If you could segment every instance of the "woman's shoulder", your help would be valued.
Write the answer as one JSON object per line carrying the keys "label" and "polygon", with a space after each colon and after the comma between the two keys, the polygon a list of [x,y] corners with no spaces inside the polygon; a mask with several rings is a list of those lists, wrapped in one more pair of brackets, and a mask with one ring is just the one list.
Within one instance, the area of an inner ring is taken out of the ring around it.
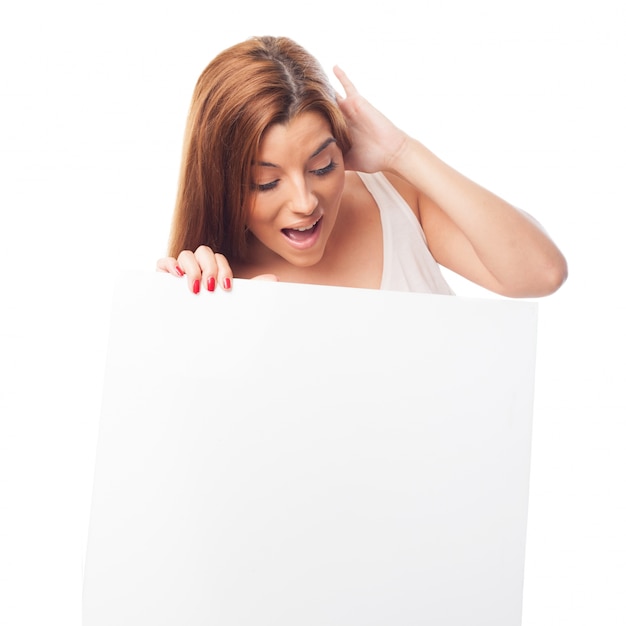
{"label": "woman's shoulder", "polygon": [[417,189],[409,183],[400,177],[390,172],[364,173],[358,173],[354,171],[347,171],[344,195],[347,199],[356,198],[361,199],[357,204],[363,204],[365,198],[373,198],[370,189],[375,186],[370,183],[369,188],[365,181],[377,179],[380,184],[381,179],[384,184],[390,184],[419,218],[419,194]]}
{"label": "woman's shoulder", "polygon": [[362,207],[373,204],[371,196],[360,175],[354,171],[346,171],[344,188],[341,201],[342,211],[347,212],[362,210]]}

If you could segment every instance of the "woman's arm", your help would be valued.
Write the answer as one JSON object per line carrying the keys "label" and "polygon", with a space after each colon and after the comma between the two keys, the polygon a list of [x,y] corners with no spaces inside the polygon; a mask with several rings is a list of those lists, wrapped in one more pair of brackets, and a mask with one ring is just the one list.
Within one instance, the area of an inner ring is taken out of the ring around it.
{"label": "woman's arm", "polygon": [[547,295],[558,289],[567,276],[567,264],[562,254],[546,233],[534,219],[470,180],[443,162],[419,142],[397,128],[358,93],[345,74],[336,67],[335,72],[346,92],[346,98],[339,98],[339,104],[349,124],[353,143],[352,149],[345,157],[346,167],[365,172],[383,171],[391,174],[391,180],[396,182],[421,221],[430,250],[437,262],[476,283],[499,294],[512,297],[533,297]]}
{"label": "woman's arm", "polygon": [[444,266],[490,290],[509,297],[535,297],[547,295],[557,290],[567,278],[567,265],[563,255],[540,225],[530,216],[467,178],[446,164],[416,140],[408,139],[403,149],[390,164],[390,170],[419,190],[416,201],[419,216],[430,249],[435,259]]}

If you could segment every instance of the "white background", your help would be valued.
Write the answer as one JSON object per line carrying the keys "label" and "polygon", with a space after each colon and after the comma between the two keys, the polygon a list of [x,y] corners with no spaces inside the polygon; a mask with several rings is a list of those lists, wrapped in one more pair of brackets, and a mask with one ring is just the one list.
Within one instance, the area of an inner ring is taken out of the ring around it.
{"label": "white background", "polygon": [[[626,467],[625,332],[623,214],[625,207],[626,5],[618,0],[596,2],[444,0],[407,3],[396,0],[334,3],[254,2],[227,3],[197,2],[42,2],[5,3],[0,11],[0,248],[3,277],[0,317],[0,624],[79,624],[82,575],[112,289],[119,268],[151,268],[164,251],[175,192],[185,116],[196,77],[218,50],[254,34],[285,34],[304,44],[329,71],[338,62],[373,104],[456,168],[539,218],[569,259],[570,279],[558,293],[541,301],[523,626],[602,624],[626,625]],[[449,280],[460,296],[488,295],[453,276]]]}

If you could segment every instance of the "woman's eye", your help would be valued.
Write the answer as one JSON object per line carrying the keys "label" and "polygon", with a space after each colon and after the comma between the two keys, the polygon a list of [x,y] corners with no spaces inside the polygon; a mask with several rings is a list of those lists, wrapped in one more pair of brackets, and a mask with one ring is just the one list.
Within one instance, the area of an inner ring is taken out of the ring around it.
{"label": "woman's eye", "polygon": [[[280,179],[276,179],[276,180],[265,183],[253,183],[252,186],[253,191],[263,192],[264,191],[269,191],[277,187]],[[330,173],[336,169],[337,165],[335,161],[331,161],[329,164],[322,168],[311,170],[311,173],[316,176],[322,176],[326,175]]]}
{"label": "woman's eye", "polygon": [[278,180],[277,180],[266,183],[258,184],[253,185],[254,190],[259,191],[267,191],[273,189],[277,186],[278,182]]}
{"label": "woman's eye", "polygon": [[312,170],[312,173],[317,176],[323,176],[335,170],[337,166],[336,162],[332,161],[328,164],[328,165],[322,168],[314,170]]}

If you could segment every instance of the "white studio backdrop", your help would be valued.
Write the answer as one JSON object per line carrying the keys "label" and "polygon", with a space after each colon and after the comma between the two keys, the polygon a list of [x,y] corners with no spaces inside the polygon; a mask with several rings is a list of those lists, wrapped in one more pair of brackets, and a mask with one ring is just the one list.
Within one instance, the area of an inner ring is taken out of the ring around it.
{"label": "white studio backdrop", "polygon": [[[0,12],[0,251],[4,272],[0,314],[0,624],[78,624],[88,518],[113,283],[118,269],[149,268],[163,254],[175,192],[185,115],[196,78],[216,52],[253,34],[287,34],[305,45],[330,72],[335,62],[343,67],[364,95],[397,123],[462,172],[536,216],[561,247],[569,260],[570,278],[560,292],[540,302],[538,353],[523,626],[560,623],[617,625],[626,622],[622,592],[626,585],[626,504],[624,500],[626,402],[623,395],[626,308],[622,289],[625,260],[620,227],[626,203],[623,189],[626,94],[625,4],[615,0],[594,3],[531,0],[526,3],[448,0],[414,3],[409,14],[405,2],[348,2],[335,6],[244,2],[216,8],[210,2],[38,2],[4,4]],[[450,282],[459,295],[494,297],[451,275]]]}

